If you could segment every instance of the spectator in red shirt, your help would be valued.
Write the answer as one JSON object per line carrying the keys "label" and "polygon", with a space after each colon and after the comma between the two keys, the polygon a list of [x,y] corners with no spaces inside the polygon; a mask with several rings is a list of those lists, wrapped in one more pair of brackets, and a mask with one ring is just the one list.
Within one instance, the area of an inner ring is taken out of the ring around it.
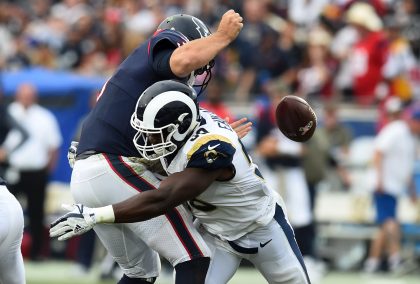
{"label": "spectator in red shirt", "polygon": [[347,22],[355,27],[359,35],[359,39],[353,47],[350,54],[351,70],[353,85],[353,89],[356,102],[363,104],[371,104],[375,102],[376,89],[378,85],[382,80],[382,75],[381,71],[386,59],[388,47],[386,37],[382,29],[382,22],[371,5],[361,2],[357,2],[350,7],[346,14]]}

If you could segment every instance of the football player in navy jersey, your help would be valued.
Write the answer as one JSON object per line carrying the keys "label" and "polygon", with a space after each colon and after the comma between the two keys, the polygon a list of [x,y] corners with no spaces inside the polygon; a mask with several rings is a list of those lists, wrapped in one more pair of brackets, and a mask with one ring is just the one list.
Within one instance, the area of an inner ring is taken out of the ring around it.
{"label": "football player in navy jersey", "polygon": [[[130,125],[130,118],[143,91],[157,81],[168,79],[174,79],[192,85],[196,76],[205,73],[207,78],[201,85],[201,91],[210,79],[215,56],[236,38],[242,27],[242,16],[230,9],[223,16],[216,31],[212,35],[204,23],[196,17],[182,14],[169,17],[162,22],[153,36],[134,50],[120,65],[112,76],[104,85],[99,95],[95,106],[86,118],[82,128],[80,140],[76,152],[76,156],[70,186],[75,201],[93,207],[109,205],[123,200],[137,194],[142,191],[156,187],[158,182],[152,173],[145,171],[145,165],[139,161],[140,155],[132,141],[136,133]],[[108,225],[99,225],[94,228],[96,233],[108,251],[125,273],[119,283],[153,283],[160,272],[160,261],[158,253],[165,258],[176,268],[176,283],[203,283],[209,264],[209,249],[198,232],[193,226],[191,214],[183,206],[179,206],[156,218],[140,223]]]}
{"label": "football player in navy jersey", "polygon": [[[140,155],[149,161],[160,161],[168,176],[159,183],[148,170],[142,172],[142,177],[147,177],[148,184],[139,184],[139,189],[145,192],[120,203],[97,208],[89,208],[79,204],[70,207],[71,211],[53,223],[50,230],[50,235],[65,239],[105,224],[101,223],[122,223],[143,221],[161,214],[170,214],[171,208],[187,201],[192,213],[196,218],[198,227],[211,250],[211,262],[205,284],[220,284],[227,283],[236,271],[242,259],[250,260],[269,283],[311,284],[292,229],[287,219],[282,200],[274,191],[268,187],[258,168],[247,153],[238,136],[228,123],[216,115],[198,107],[195,90],[184,84],[171,80],[165,80],[154,84],[141,95],[131,119],[131,125],[136,131],[133,142]],[[80,175],[89,170],[88,165],[81,165],[77,171]],[[85,186],[78,191],[92,191]]]}
{"label": "football player in navy jersey", "polygon": [[216,32],[212,35],[204,23],[196,17],[181,14],[169,17],[162,22],[153,36],[137,48],[123,61],[114,74],[104,85],[98,97],[97,103],[84,122],[78,147],[77,154],[80,155],[87,151],[93,151],[119,155],[127,157],[136,157],[138,153],[131,141],[135,131],[129,126],[130,116],[133,111],[138,98],[145,89],[157,81],[168,79],[176,79],[183,82],[193,84],[196,75],[206,73],[208,79],[204,80],[202,88],[208,83],[215,56],[232,41],[236,38],[242,27],[242,17],[230,9],[223,16]]}

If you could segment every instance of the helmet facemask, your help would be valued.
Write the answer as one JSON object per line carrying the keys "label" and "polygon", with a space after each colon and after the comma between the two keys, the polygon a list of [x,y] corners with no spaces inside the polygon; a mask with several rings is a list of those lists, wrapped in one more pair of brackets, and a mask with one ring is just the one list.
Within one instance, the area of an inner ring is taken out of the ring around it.
{"label": "helmet facemask", "polygon": [[197,96],[199,96],[207,87],[212,77],[212,73],[211,69],[213,68],[215,64],[215,60],[213,59],[205,66],[196,70],[193,72],[194,76],[194,78],[205,73],[204,79],[203,80],[201,84],[194,84],[193,87],[198,88],[200,88],[198,92],[197,91]]}
{"label": "helmet facemask", "polygon": [[176,131],[177,131],[178,125],[170,124],[160,128],[152,128],[144,127],[142,122],[136,116],[134,112],[130,120],[131,125],[137,132],[134,137],[133,141],[136,148],[139,152],[141,156],[148,160],[157,160],[161,158],[169,155],[173,153],[177,150],[177,146],[172,140],[172,138]]}
{"label": "helmet facemask", "polygon": [[176,87],[186,90],[189,94],[179,90],[169,91],[166,88],[162,93],[160,89],[154,94],[150,91],[146,90],[139,99],[136,106],[136,110],[131,117],[130,124],[136,131],[133,142],[140,155],[149,160],[156,160],[165,157],[174,153],[183,146],[200,120],[195,92],[192,88],[180,83],[169,81],[161,81],[152,86],[157,86],[170,82]]}

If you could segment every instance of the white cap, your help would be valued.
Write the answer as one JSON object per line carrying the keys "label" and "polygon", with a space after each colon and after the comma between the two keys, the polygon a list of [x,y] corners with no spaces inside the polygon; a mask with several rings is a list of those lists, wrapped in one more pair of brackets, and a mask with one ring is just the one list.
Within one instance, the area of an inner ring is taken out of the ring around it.
{"label": "white cap", "polygon": [[313,45],[318,45],[328,47],[330,44],[332,39],[330,34],[328,32],[321,28],[315,28],[309,33],[308,40],[308,44]]}
{"label": "white cap", "polygon": [[372,6],[366,3],[362,2],[357,2],[352,4],[346,14],[346,18],[347,22],[358,25],[362,26],[371,31],[377,31],[381,29],[383,25],[381,20]]}

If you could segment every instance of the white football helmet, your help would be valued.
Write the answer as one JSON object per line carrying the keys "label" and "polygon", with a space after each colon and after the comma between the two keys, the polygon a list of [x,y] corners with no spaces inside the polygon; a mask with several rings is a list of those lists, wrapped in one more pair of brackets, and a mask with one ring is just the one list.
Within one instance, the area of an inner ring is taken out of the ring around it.
{"label": "white football helmet", "polygon": [[194,89],[182,83],[171,80],[167,80],[157,82],[145,90],[140,97],[137,102],[135,110],[131,117],[130,125],[137,131],[134,137],[133,142],[142,157],[148,160],[156,160],[169,155],[173,153],[183,145],[198,124],[200,120],[198,104],[196,100],[197,95]]}

